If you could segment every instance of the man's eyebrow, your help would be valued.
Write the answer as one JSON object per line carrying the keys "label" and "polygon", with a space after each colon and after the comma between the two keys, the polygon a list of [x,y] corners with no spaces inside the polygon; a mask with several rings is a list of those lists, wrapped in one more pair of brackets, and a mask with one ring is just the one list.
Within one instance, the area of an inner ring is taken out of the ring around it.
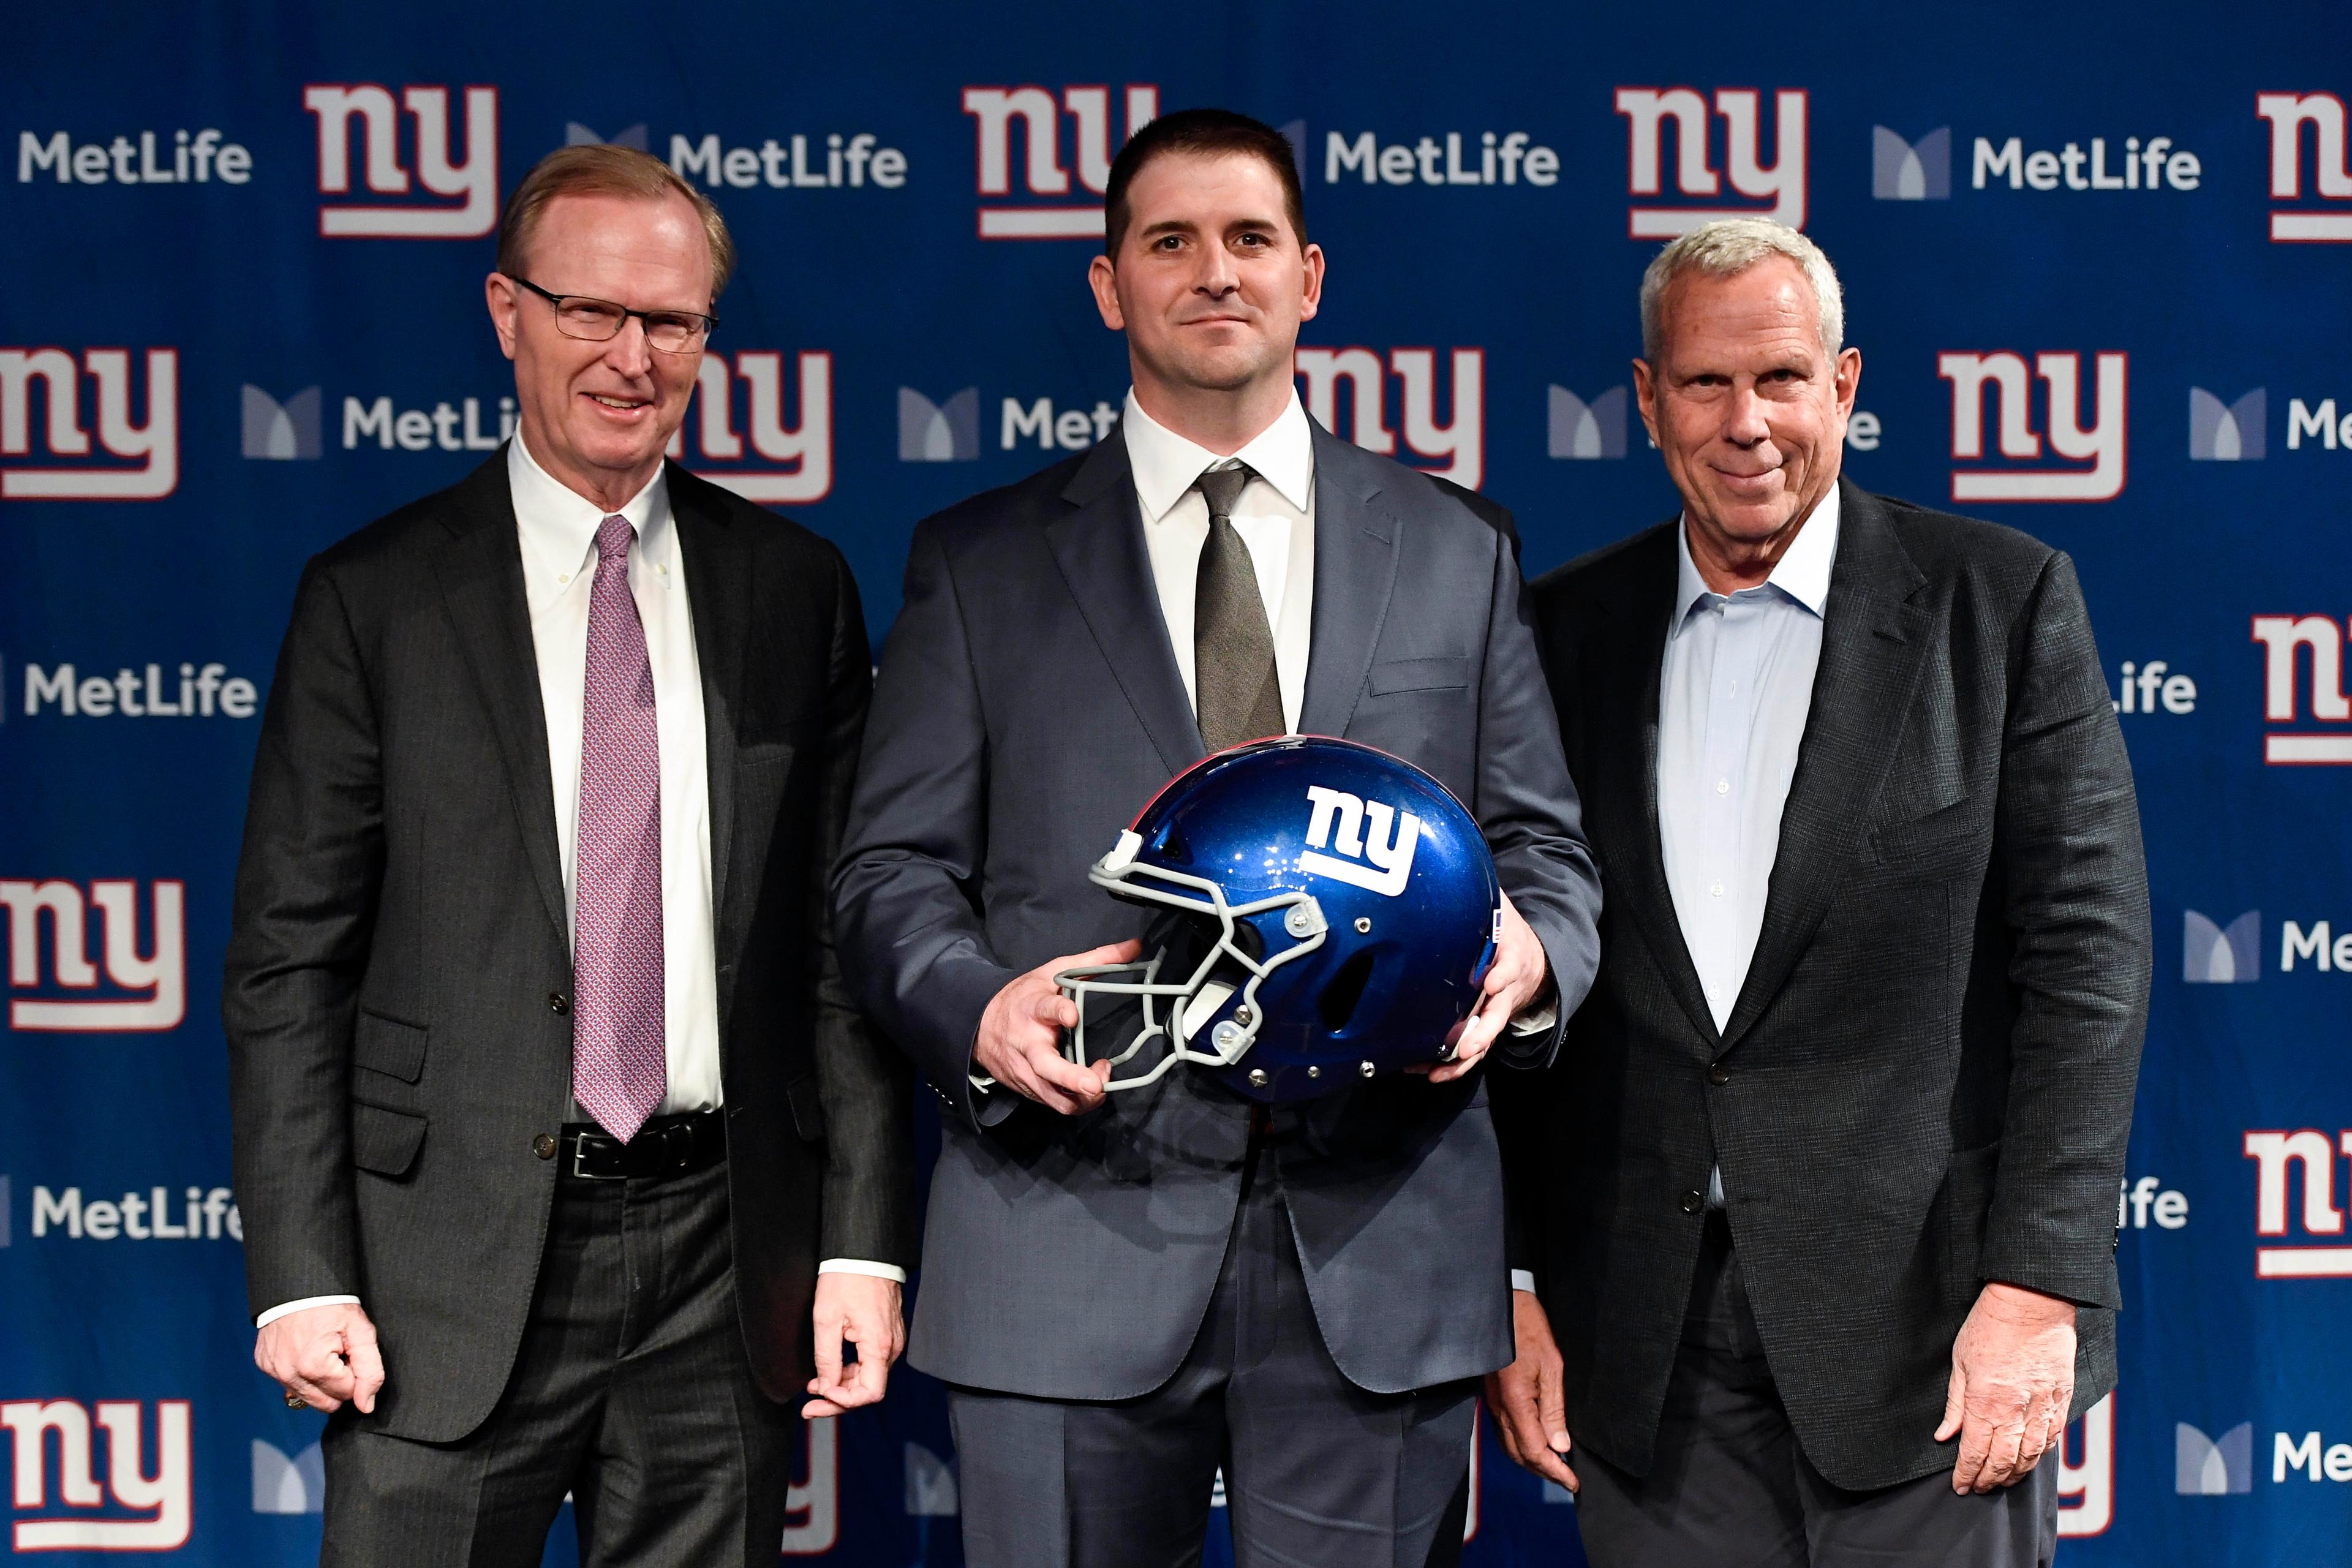
{"label": "man's eyebrow", "polygon": [[1168,218],[1145,226],[1139,231],[1145,236],[1167,233],[1188,233],[1196,231],[1199,226],[1192,220],[1181,218]]}

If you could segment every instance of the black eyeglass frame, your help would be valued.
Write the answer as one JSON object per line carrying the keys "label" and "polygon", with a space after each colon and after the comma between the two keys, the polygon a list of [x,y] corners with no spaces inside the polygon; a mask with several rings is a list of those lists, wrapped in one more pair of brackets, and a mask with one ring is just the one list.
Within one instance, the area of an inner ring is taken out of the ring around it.
{"label": "black eyeglass frame", "polygon": [[[566,300],[577,300],[621,312],[621,323],[607,338],[580,338],[578,334],[565,332],[580,341],[608,342],[618,335],[629,318],[637,318],[646,330],[647,346],[655,352],[683,353],[696,352],[707,343],[719,323],[719,318],[708,313],[679,310],[636,310],[593,296],[556,294],[519,275],[508,275],[511,281],[549,301],[557,310],[557,324],[562,330],[562,308]],[[688,347],[667,350],[654,342],[649,333],[656,317],[692,317],[704,322],[700,342]]]}

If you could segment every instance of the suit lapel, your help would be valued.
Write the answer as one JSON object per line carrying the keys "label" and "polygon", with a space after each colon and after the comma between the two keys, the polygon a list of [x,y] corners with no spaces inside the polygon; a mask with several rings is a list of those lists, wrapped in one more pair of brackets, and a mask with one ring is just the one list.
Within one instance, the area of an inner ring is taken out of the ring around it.
{"label": "suit lapel", "polygon": [[747,543],[708,498],[700,483],[673,464],[669,468],[671,511],[678,534],[704,705],[712,882],[711,904],[721,975],[720,1011],[725,1017],[730,957],[724,923],[736,814],[736,759],[752,591],[751,553]]}
{"label": "suit lapel", "polygon": [[1805,733],[1786,805],[1759,942],[1724,1037],[1727,1047],[1737,1043],[1779,992],[1824,915],[1845,867],[1864,842],[1861,829],[1884,784],[1929,641],[1929,611],[1910,599],[1926,580],[1895,539],[1874,497],[1841,479],[1841,535],[1825,610],[1822,649]]}
{"label": "suit lapel", "polygon": [[1097,444],[1062,493],[1071,510],[1046,524],[1045,541],[1087,625],[1171,777],[1202,757],[1205,749],[1171,647],[1152,575],[1123,433]]}
{"label": "suit lapel", "polygon": [[506,766],[509,793],[535,883],[555,930],[568,941],[546,728],[522,573],[520,542],[502,447],[455,489],[445,522],[450,536],[432,563],[462,651],[477,681]]}
{"label": "suit lapel", "polygon": [[1313,426],[1315,473],[1314,520],[1314,590],[1310,649],[1299,727],[1303,733],[1343,737],[1361,694],[1394,590],[1402,519],[1381,500],[1382,476],[1372,458],[1318,426]]}
{"label": "suit lapel", "polygon": [[1591,821],[1598,849],[1609,872],[1609,902],[1624,912],[1652,951],[1672,994],[1712,1051],[1717,1029],[1684,938],[1664,875],[1657,796],[1661,676],[1665,643],[1675,617],[1678,563],[1674,521],[1638,546],[1637,587],[1629,603],[1609,607],[1612,624],[1591,644],[1597,679],[1587,679],[1575,698],[1600,709],[1589,721],[1602,743],[1594,748],[1593,764],[1599,773],[1593,798],[1617,804]]}

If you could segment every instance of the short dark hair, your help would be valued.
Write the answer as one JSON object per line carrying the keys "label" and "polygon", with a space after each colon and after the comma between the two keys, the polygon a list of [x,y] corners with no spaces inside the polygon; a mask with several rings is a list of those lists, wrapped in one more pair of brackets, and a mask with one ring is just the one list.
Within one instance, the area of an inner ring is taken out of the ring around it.
{"label": "short dark hair", "polygon": [[1165,154],[1212,156],[1236,154],[1258,157],[1275,171],[1283,191],[1286,215],[1302,247],[1306,245],[1302,187],[1293,145],[1283,133],[1256,119],[1222,109],[1199,108],[1176,111],[1151,121],[1131,135],[1114,161],[1107,182],[1105,253],[1115,260],[1131,218],[1127,195],[1134,177],[1151,161]]}

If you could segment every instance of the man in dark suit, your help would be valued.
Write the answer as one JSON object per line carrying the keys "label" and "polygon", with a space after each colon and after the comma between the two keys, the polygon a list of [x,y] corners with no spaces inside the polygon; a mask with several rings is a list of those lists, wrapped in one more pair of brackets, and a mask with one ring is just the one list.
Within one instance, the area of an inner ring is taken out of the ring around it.
{"label": "man in dark suit", "polygon": [[536,1564],[558,1505],[572,1492],[587,1563],[772,1563],[781,1537],[797,1397],[814,1416],[878,1399],[900,1341],[898,1292],[910,1255],[909,1150],[896,1073],[857,1020],[834,962],[823,889],[845,816],[871,677],[857,594],[839,552],[814,536],[667,464],[733,250],[708,199],[646,154],[599,145],[551,154],[508,204],[488,304],[518,379],[518,437],[459,485],[395,512],[310,561],[299,585],[258,749],[224,996],[257,1361],[295,1404],[326,1410],[326,1563]]}
{"label": "man in dark suit", "polygon": [[[1296,167],[1279,133],[1238,115],[1195,110],[1158,120],[1128,142],[1108,178],[1107,245],[1091,275],[1102,319],[1127,335],[1133,381],[1120,429],[1089,453],[926,521],[913,541],[904,609],[887,641],[835,900],[845,970],[877,1021],[922,1068],[944,1107],[911,1356],[950,1384],[967,1557],[978,1568],[1143,1567],[1196,1562],[1220,1465],[1242,1563],[1418,1564],[1427,1560],[1467,1461],[1476,1377],[1511,1354],[1497,1157],[1478,1059],[1541,1063],[1589,980],[1597,901],[1507,532],[1439,482],[1337,440],[1307,420],[1292,384],[1295,337],[1318,300],[1322,254],[1306,242]],[[1091,887],[1085,873],[1160,786],[1210,751],[1286,731],[1343,736],[1398,753],[1443,780],[1481,821],[1508,896],[1499,956],[1454,1062],[1267,1115],[1188,1069],[1117,1095],[1056,1049],[1076,1012],[1052,978],[1068,965],[1133,956],[1145,917]]]}
{"label": "man in dark suit", "polygon": [[2113,1226],[2151,971],[2146,884],[2131,776],[2071,562],[2023,534],[1875,497],[1837,477],[1859,372],[1830,264],[1808,239],[1758,219],[1704,227],[1667,247],[1643,279],[1643,416],[1685,500],[1682,517],[1549,574],[1536,589],[1547,667],[1608,896],[1601,976],[1546,1081],[1498,1106],[1512,1178],[1518,1359],[1488,1384],[1506,1443],[1523,1464],[1580,1491],[1578,1517],[1596,1564],[2035,1564],[2054,1549],[2055,1459],[2064,1424],[2115,1384]]}

